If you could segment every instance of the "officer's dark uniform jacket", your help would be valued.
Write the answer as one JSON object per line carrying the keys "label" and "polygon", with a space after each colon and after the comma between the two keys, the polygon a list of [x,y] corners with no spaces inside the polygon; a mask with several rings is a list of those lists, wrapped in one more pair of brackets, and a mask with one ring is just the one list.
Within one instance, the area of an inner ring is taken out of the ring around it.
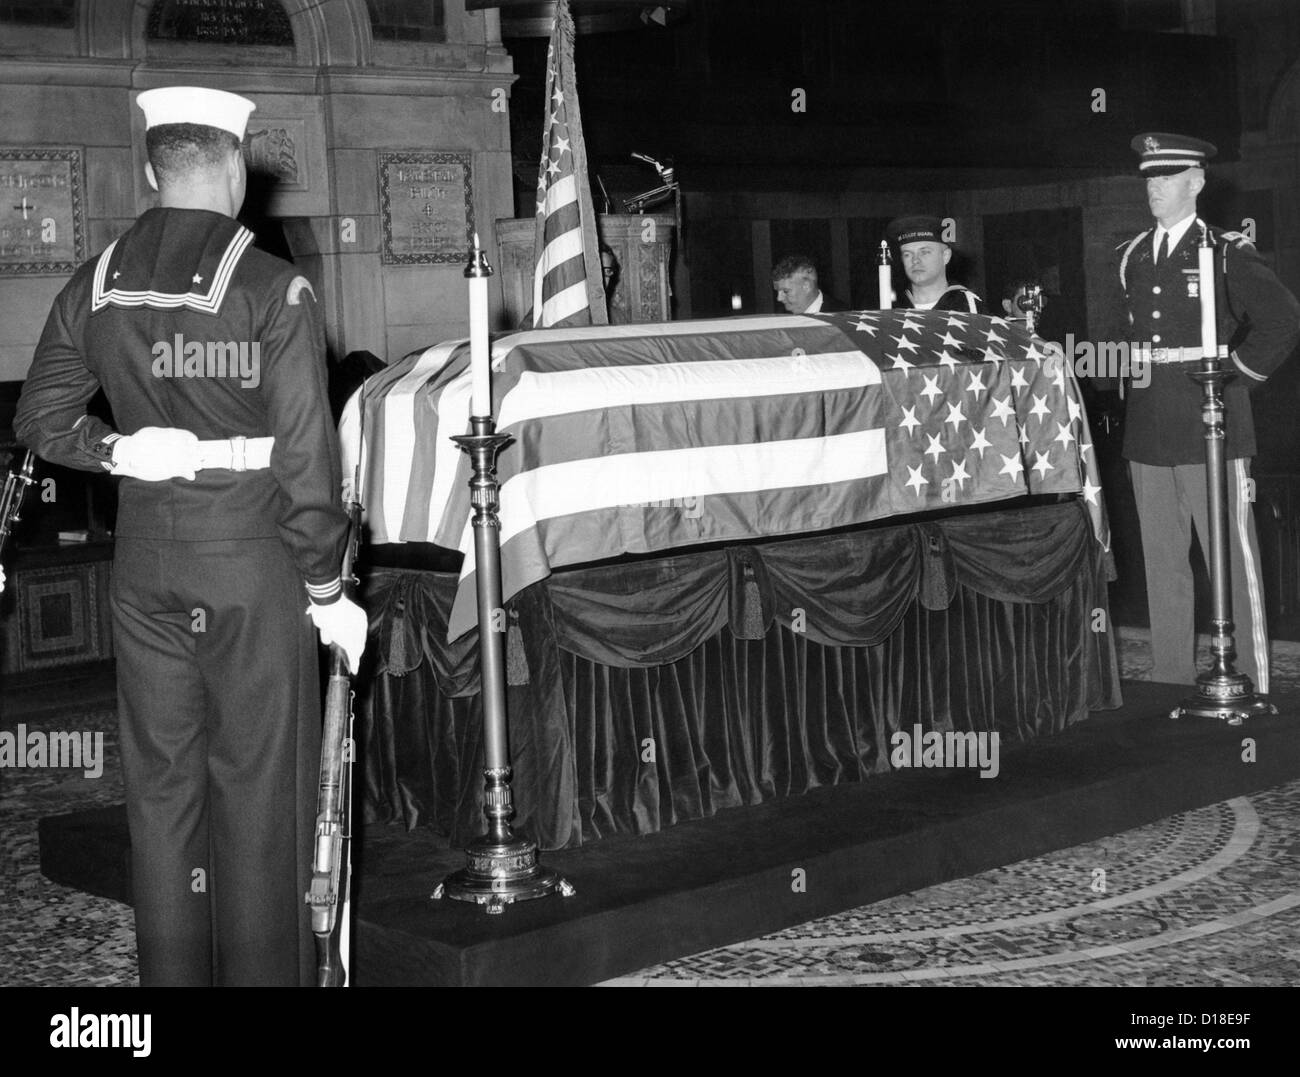
{"label": "officer's dark uniform jacket", "polygon": [[[1229,368],[1238,375],[1225,386],[1226,428],[1225,458],[1251,457],[1257,452],[1248,391],[1261,384],[1288,357],[1300,336],[1300,305],[1244,237],[1210,228],[1215,254],[1215,289],[1219,339],[1230,348]],[[1128,306],[1130,346],[1170,349],[1201,346],[1198,252],[1202,223],[1198,218],[1158,267],[1153,256],[1153,228],[1120,245],[1119,275]],[[1199,360],[1151,363],[1149,384],[1140,388],[1128,381],[1123,456],[1131,461],[1160,466],[1205,463],[1202,388],[1186,374],[1198,366]]]}
{"label": "officer's dark uniform jacket", "polygon": [[[971,313],[987,313],[980,297],[969,289],[957,284],[951,284],[930,309],[937,310]],[[914,308],[914,303],[909,289],[898,303],[900,308]]]}
{"label": "officer's dark uniform jacket", "polygon": [[286,263],[252,247],[253,234],[229,217],[205,210],[151,209],[101,255],[80,267],[55,301],[22,392],[15,423],[17,435],[43,459],[87,471],[105,467],[114,430],[84,412],[87,401],[102,384],[121,434],[149,426],[182,428],[207,441],[237,436],[275,438],[270,469],[241,471],[204,469],[195,480],[121,481],[117,534],[126,537],[196,541],[280,536],[317,601],[335,601],[347,520],[339,506],[340,470],[337,437],[327,409],[323,339],[310,286]]}

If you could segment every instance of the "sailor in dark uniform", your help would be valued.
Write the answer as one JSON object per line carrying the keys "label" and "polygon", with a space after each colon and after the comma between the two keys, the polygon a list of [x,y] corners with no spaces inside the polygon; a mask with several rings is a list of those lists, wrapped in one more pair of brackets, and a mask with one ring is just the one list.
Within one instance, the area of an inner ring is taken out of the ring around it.
{"label": "sailor in dark uniform", "polygon": [[[306,908],[321,725],[315,624],[323,640],[343,645],[354,668],[365,643],[365,614],[342,595],[339,573],[346,532],[337,441],[328,408],[322,326],[311,286],[292,266],[252,247],[252,235],[235,221],[247,183],[240,143],[252,102],[220,91],[180,87],[143,92],[150,179],[161,200],[103,252],[78,270],[53,304],[19,403],[14,428],[40,457],[62,465],[122,475],[112,590],[122,760],[132,847],[132,877],[141,985],[288,985],[313,982],[313,948]],[[86,414],[85,404],[102,385],[118,429]]]}
{"label": "sailor in dark uniform", "polygon": [[[1202,388],[1187,376],[1201,357],[1200,290],[1210,285],[1199,277],[1197,249],[1205,223],[1196,216],[1196,199],[1205,184],[1205,164],[1216,148],[1208,142],[1177,135],[1150,133],[1133,139],[1155,224],[1119,247],[1119,278],[1125,293],[1135,376],[1128,385],[1123,454],[1129,461],[1142,533],[1150,614],[1155,681],[1190,683],[1195,680],[1193,582],[1189,553],[1193,523],[1203,549],[1209,549]],[[1254,490],[1248,476],[1256,445],[1249,395],[1288,357],[1300,336],[1300,305],[1243,235],[1208,228],[1214,254],[1218,340],[1230,346],[1229,369],[1237,375],[1225,387],[1230,552],[1233,612],[1240,671],[1250,676],[1260,694],[1269,691],[1269,665],[1261,571],[1252,507]]]}
{"label": "sailor in dark uniform", "polygon": [[949,283],[947,279],[947,268],[952,256],[952,249],[943,237],[943,223],[936,217],[916,216],[896,219],[887,227],[887,238],[896,246],[901,263],[910,285],[896,305],[902,308],[988,313],[980,297],[962,285]]}

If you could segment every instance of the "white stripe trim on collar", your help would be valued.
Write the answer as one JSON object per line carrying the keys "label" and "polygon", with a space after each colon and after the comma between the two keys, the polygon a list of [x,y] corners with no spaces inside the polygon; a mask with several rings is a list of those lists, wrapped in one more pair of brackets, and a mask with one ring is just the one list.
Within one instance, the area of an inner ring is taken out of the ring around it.
{"label": "white stripe trim on collar", "polygon": [[92,294],[92,314],[109,305],[125,308],[145,307],[168,310],[186,307],[201,313],[217,313],[220,309],[240,258],[254,239],[252,232],[241,226],[228,244],[206,293],[165,293],[154,290],[129,291],[112,288],[105,288],[108,266],[118,241],[111,243],[100,256],[95,269]]}

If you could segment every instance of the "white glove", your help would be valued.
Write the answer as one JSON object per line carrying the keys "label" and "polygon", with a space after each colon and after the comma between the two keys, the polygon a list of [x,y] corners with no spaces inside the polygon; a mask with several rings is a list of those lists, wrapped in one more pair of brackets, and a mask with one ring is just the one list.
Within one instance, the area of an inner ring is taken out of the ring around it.
{"label": "white glove", "polygon": [[368,619],[364,610],[349,598],[343,597],[336,602],[326,605],[311,604],[307,611],[319,632],[322,643],[326,645],[336,644],[342,648],[346,655],[351,673],[356,674],[364,650],[368,631]]}
{"label": "white glove", "polygon": [[6,579],[4,571],[3,566],[0,566],[0,593],[3,593],[5,585],[5,579]]}
{"label": "white glove", "polygon": [[176,428],[145,427],[135,434],[121,437],[112,446],[112,473],[149,481],[159,481],[179,477],[193,480],[202,462],[198,439],[193,432]]}

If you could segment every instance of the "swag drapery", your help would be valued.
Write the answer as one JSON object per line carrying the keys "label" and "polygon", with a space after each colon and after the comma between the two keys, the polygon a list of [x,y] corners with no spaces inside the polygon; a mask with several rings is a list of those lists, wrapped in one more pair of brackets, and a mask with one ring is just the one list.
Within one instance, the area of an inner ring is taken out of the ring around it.
{"label": "swag drapery", "polygon": [[[890,735],[898,730],[999,731],[1003,745],[1050,734],[1120,701],[1114,634],[1108,629],[1107,565],[1081,501],[989,511],[557,571],[510,602],[507,656],[509,722],[518,828],[548,850],[575,845],[620,832],[648,833],[682,821],[888,771]],[[360,695],[367,820],[434,826],[462,846],[482,830],[482,740],[476,634],[446,643],[447,621],[457,584],[456,573],[374,568],[365,580],[375,658],[374,674]]]}

